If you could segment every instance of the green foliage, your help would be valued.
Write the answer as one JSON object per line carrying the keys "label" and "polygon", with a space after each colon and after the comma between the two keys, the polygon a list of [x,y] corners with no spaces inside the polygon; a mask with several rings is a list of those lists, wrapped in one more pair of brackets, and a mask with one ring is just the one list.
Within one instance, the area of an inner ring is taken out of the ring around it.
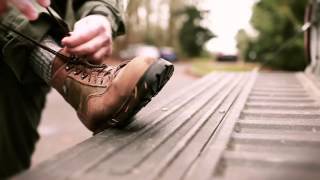
{"label": "green foliage", "polygon": [[179,34],[179,40],[180,46],[184,54],[190,57],[200,56],[203,50],[204,44],[210,39],[214,37],[213,33],[208,29],[200,25],[201,20],[203,19],[202,12],[197,9],[196,7],[192,6],[188,6],[180,13],[186,16],[186,20],[183,24]]}
{"label": "green foliage", "polygon": [[241,59],[243,60],[244,59],[249,59],[247,58],[246,58],[246,54],[245,54],[248,48],[249,48],[250,38],[249,36],[244,29],[240,29],[242,30],[239,30],[237,36],[236,35],[237,45],[238,50],[239,48],[240,53],[240,55],[239,53]]}
{"label": "green foliage", "polygon": [[[274,68],[286,70],[303,70],[306,65],[304,58],[303,43],[303,35],[295,36],[298,30],[303,24],[304,11],[307,0],[264,0],[260,0],[254,7],[251,23],[258,33],[257,38],[250,38],[244,31],[239,31],[237,38],[238,42],[238,48],[240,49],[241,53],[246,60],[251,61],[258,60]],[[291,42],[284,46],[288,41]],[[292,37],[295,37],[293,40]]]}

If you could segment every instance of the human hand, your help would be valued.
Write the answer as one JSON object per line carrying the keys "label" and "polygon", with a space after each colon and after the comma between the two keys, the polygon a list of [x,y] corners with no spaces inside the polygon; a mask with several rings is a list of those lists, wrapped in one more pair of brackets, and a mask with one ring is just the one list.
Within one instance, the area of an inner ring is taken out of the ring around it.
{"label": "human hand", "polygon": [[111,55],[112,51],[112,34],[111,25],[108,19],[101,15],[90,15],[83,18],[75,23],[74,30],[73,32],[70,32],[70,36],[66,37],[62,39],[62,44],[66,49],[68,53],[81,57],[85,57],[92,63],[96,64],[100,64],[106,57]]}
{"label": "human hand", "polygon": [[[33,4],[29,1],[31,0],[0,0],[0,14],[5,12],[9,4],[13,5],[15,7],[30,20],[36,20],[38,17],[38,15]],[[50,0],[37,0],[37,3],[42,6],[45,7],[49,7],[51,2]]]}

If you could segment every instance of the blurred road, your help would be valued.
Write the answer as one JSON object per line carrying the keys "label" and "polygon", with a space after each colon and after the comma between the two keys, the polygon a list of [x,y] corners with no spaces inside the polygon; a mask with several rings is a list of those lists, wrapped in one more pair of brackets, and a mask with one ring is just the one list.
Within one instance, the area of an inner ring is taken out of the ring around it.
{"label": "blurred road", "polygon": [[[81,142],[90,137],[93,134],[85,128],[80,122],[77,117],[75,112],[71,106],[65,102],[61,96],[53,89],[49,94],[47,99],[47,103],[43,113],[41,123],[38,129],[41,137],[37,145],[36,150],[33,156],[33,161],[32,165],[34,166],[56,154]],[[186,74],[185,71],[189,64],[183,64],[179,63],[175,65],[175,72],[172,79],[168,83],[160,93],[153,100],[149,105],[150,106],[154,105],[162,99],[173,94],[198,79]]]}

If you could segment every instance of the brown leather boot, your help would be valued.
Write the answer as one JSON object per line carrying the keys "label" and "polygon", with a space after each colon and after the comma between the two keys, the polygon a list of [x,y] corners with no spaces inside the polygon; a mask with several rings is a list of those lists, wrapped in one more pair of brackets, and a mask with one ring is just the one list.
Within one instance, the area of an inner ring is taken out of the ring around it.
{"label": "brown leather boot", "polygon": [[65,61],[57,57],[53,62],[52,79],[51,85],[65,98],[65,100],[70,103],[77,112],[79,118],[87,128],[95,133],[97,133],[107,128],[117,126],[124,126],[130,123],[134,115],[151,100],[151,98],[157,94],[171,77],[174,70],[173,65],[165,60],[141,57],[138,57],[130,61],[125,62],[117,66],[99,65],[93,65],[83,61]]}

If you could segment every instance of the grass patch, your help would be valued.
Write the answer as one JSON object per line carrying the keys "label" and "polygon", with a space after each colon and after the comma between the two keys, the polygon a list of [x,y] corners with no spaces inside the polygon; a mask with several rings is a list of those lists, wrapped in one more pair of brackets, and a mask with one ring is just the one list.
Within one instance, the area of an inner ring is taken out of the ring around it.
{"label": "grass patch", "polygon": [[203,76],[210,73],[215,72],[237,72],[250,71],[257,67],[258,67],[259,64],[250,63],[238,62],[216,62],[211,59],[207,58],[198,58],[193,60],[192,60],[190,69],[188,70],[194,75],[199,76]]}

